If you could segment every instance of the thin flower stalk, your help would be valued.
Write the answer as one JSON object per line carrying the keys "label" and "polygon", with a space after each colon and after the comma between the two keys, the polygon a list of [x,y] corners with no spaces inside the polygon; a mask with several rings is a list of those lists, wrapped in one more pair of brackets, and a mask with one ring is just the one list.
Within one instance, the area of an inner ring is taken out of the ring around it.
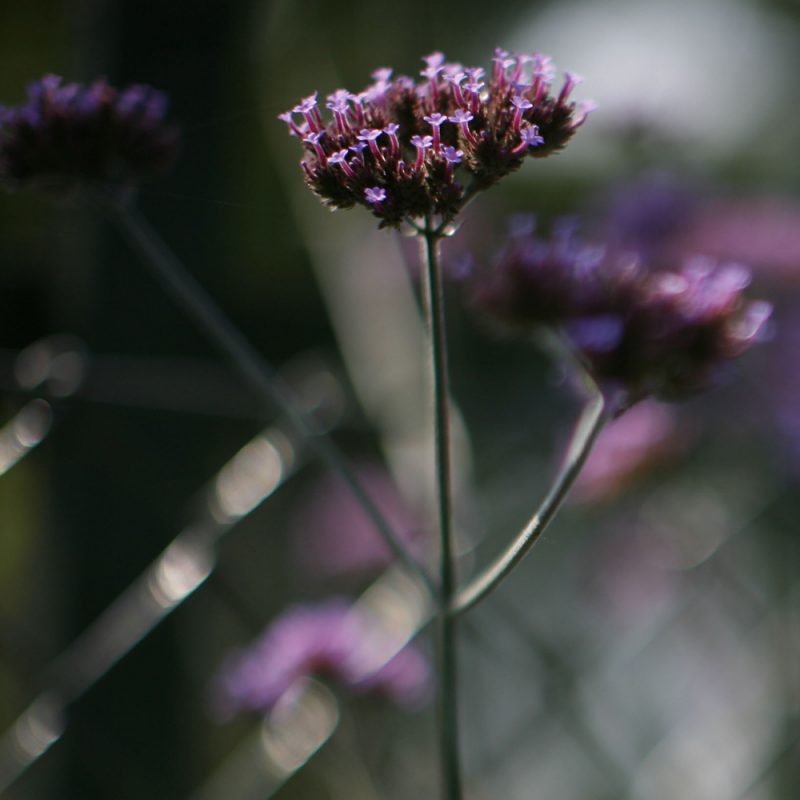
{"label": "thin flower stalk", "polygon": [[448,613],[455,591],[452,520],[452,492],[449,406],[450,396],[448,385],[444,300],[439,250],[439,235],[430,216],[426,220],[423,237],[426,265],[427,313],[431,347],[434,403],[434,431],[440,540],[439,631],[439,720],[440,754],[442,766],[443,797],[447,800],[458,800],[462,797],[461,774],[458,740],[457,639],[456,619]]}
{"label": "thin flower stalk", "polygon": [[540,538],[561,506],[587,458],[597,437],[610,417],[610,408],[602,393],[598,392],[586,405],[579,419],[562,465],[541,505],[510,545],[497,560],[472,580],[456,594],[449,608],[449,614],[456,616],[464,613],[482,601],[502,583],[527,554]]}

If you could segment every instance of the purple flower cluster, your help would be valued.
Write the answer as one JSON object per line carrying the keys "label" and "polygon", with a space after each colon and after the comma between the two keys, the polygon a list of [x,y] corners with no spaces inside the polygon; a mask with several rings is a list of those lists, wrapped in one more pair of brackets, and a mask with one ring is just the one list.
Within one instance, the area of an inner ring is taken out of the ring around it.
{"label": "purple flower cluster", "polygon": [[98,80],[88,86],[72,83],[62,84],[62,79],[54,75],[48,75],[29,85],[27,102],[19,106],[0,109],[0,178],[13,186],[35,185],[40,187],[69,188],[76,182],[90,181],[128,185],[169,166],[177,155],[178,133],[175,127],[166,123],[167,100],[165,94],[143,85],[133,85],[121,90],[114,89],[104,80]]}
{"label": "purple flower cluster", "polygon": [[749,271],[736,264],[720,264],[696,257],[677,270],[646,271],[635,257],[581,244],[571,232],[562,231],[545,241],[529,230],[514,234],[490,272],[476,279],[475,304],[497,319],[516,328],[547,326],[556,329],[605,391],[622,391],[628,405],[650,395],[666,400],[680,399],[708,387],[724,363],[748,349],[762,334],[772,308],[767,302],[746,300],[743,293],[750,281]]}
{"label": "purple flower cluster", "polygon": [[[432,214],[451,220],[468,195],[485,188],[520,166],[526,156],[543,157],[562,149],[592,109],[588,103],[578,106],[569,98],[579,79],[568,72],[558,94],[550,94],[556,72],[549,58],[542,55],[513,55],[498,48],[490,76],[483,69],[447,62],[439,51],[426,57],[419,84],[407,76],[392,77],[392,69],[381,69],[373,73],[374,83],[356,95],[341,88],[325,98],[331,117],[326,123],[321,114],[316,92],[280,117],[303,143],[307,154],[301,163],[308,186],[331,208],[368,207],[387,226]],[[459,178],[462,172],[470,177],[466,187]]]}
{"label": "purple flower cluster", "polygon": [[429,661],[417,646],[409,643],[398,652],[384,636],[379,635],[365,613],[344,600],[335,599],[315,606],[296,606],[287,610],[269,626],[259,639],[246,650],[231,658],[218,677],[216,699],[221,714],[227,718],[240,711],[267,712],[304,677],[321,677],[353,693],[377,693],[407,707],[414,707],[428,697],[431,679]]}

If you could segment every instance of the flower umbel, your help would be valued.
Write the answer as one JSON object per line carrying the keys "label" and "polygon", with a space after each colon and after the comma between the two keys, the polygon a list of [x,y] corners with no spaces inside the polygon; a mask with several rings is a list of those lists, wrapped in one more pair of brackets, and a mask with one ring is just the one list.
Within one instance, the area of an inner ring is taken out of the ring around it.
{"label": "flower umbel", "polygon": [[555,73],[548,57],[540,55],[513,55],[496,49],[492,74],[484,82],[485,70],[447,63],[440,52],[425,57],[420,83],[405,75],[392,79],[392,71],[384,68],[373,73],[374,83],[356,95],[340,88],[327,97],[325,104],[333,118],[324,122],[315,93],[281,116],[291,134],[301,139],[307,152],[301,163],[309,187],[331,208],[348,208],[358,204],[368,207],[384,226],[399,225],[402,221],[436,214],[446,221],[452,219],[468,197],[519,167],[526,156],[543,157],[562,149],[587,116],[589,106],[578,106],[569,98],[578,78],[567,73],[560,92],[550,95]]}
{"label": "flower umbel", "polygon": [[32,185],[51,188],[71,188],[74,184],[86,181],[129,185],[168,167],[177,155],[178,139],[177,128],[166,123],[167,100],[165,94],[143,85],[133,85],[119,91],[101,79],[88,86],[73,83],[63,84],[60,76],[48,75],[29,85],[27,101],[19,106],[0,108],[0,178],[15,187]]}
{"label": "flower umbel", "polygon": [[606,393],[621,390],[627,406],[649,395],[665,400],[679,399],[706,388],[726,362],[747,350],[763,333],[772,308],[767,302],[746,300],[744,292],[750,281],[749,271],[737,264],[720,264],[697,257],[675,270],[648,271],[635,256],[581,244],[572,233],[562,231],[545,241],[530,230],[514,236],[490,271],[478,278],[474,294],[476,305],[496,319],[516,329],[547,327],[558,332]]}

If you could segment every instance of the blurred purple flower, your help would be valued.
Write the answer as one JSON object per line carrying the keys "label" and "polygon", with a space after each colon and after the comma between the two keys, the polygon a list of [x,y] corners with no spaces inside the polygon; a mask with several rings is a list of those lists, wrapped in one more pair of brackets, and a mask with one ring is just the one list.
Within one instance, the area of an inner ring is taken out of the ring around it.
{"label": "blurred purple flower", "polygon": [[[293,523],[292,545],[298,562],[311,575],[324,577],[353,576],[374,574],[392,563],[393,557],[384,541],[363,508],[335,475],[325,474],[314,487]],[[362,463],[355,467],[359,481],[385,518],[416,557],[424,557],[427,541],[416,517],[400,495],[397,488],[386,471],[373,464]]]}
{"label": "blurred purple flower", "polygon": [[241,711],[267,712],[304,677],[327,679],[340,688],[356,694],[375,693],[406,707],[416,707],[427,699],[431,684],[431,673],[427,658],[417,645],[408,644],[398,651],[365,613],[344,599],[334,599],[315,605],[300,605],[290,608],[277,618],[251,646],[230,657],[216,678],[214,700],[221,717],[228,718]]}
{"label": "blurred purple flower", "polygon": [[386,191],[381,187],[375,187],[365,189],[365,197],[368,202],[373,205],[381,203],[386,199]]}
{"label": "blurred purple flower", "polygon": [[710,260],[695,258],[676,271],[658,271],[644,276],[630,305],[615,308],[623,321],[623,329],[618,343],[612,350],[596,348],[589,341],[578,345],[600,383],[620,383],[632,402],[651,395],[664,400],[680,399],[707,388],[729,361],[743,353],[763,337],[772,306],[764,301],[747,301],[743,294],[750,281],[750,272],[737,264],[718,264]]}
{"label": "blurred purple flower", "polygon": [[[301,164],[308,186],[331,208],[367,207],[386,226],[396,226],[405,220],[436,214],[450,221],[470,194],[486,188],[521,165],[526,156],[540,158],[561,150],[586,118],[590,106],[577,106],[570,97],[577,80],[568,73],[561,91],[551,94],[555,71],[545,56],[512,55],[496,49],[491,77],[483,83],[483,69],[445,63],[440,52],[426,57],[419,84],[405,75],[392,79],[390,68],[374,72],[375,82],[357,95],[339,89],[327,97],[326,106],[333,118],[325,122],[317,105],[316,93],[279,117],[288,125],[289,133],[304,143],[306,154]],[[350,151],[358,142],[367,142],[369,146],[347,160],[339,154]],[[385,192],[377,202],[378,192]]]}
{"label": "blurred purple flower", "polygon": [[762,336],[771,308],[768,303],[747,301],[743,293],[750,281],[750,272],[736,264],[720,264],[696,257],[677,270],[646,271],[636,256],[620,251],[589,247],[576,241],[574,235],[559,230],[547,241],[528,231],[513,236],[493,268],[476,277],[472,287],[476,305],[497,320],[517,330],[547,326],[559,332],[597,382],[609,394],[622,394],[627,405],[651,395],[664,400],[678,399],[706,388],[728,361],[744,352]]}
{"label": "blurred purple flower", "polygon": [[88,86],[72,83],[63,85],[60,76],[48,75],[28,86],[28,100],[20,106],[0,108],[0,178],[13,187],[31,185],[50,188],[70,188],[73,184],[84,181],[121,184],[132,184],[171,165],[177,153],[178,133],[175,127],[164,122],[168,102],[165,95],[147,86],[133,85],[121,90],[114,89],[104,80],[98,80]]}

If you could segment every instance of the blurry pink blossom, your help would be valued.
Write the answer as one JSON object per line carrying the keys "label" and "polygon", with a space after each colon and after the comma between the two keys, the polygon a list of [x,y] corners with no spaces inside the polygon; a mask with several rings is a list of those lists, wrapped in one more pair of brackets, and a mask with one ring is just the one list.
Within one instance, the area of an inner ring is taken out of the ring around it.
{"label": "blurry pink blossom", "polygon": [[646,400],[635,405],[612,423],[601,433],[594,448],[577,480],[571,497],[574,502],[597,502],[617,493],[634,481],[641,474],[678,456],[686,449],[690,435],[677,421],[678,414],[672,407],[652,400]]}
{"label": "blurry pink blossom", "polygon": [[429,659],[416,643],[407,644],[398,651],[363,611],[344,599],[335,598],[313,605],[299,605],[289,608],[273,621],[256,640],[247,647],[230,655],[215,680],[214,701],[219,716],[224,720],[242,711],[268,712],[306,676],[327,679],[332,685],[355,694],[375,694],[385,697],[402,706],[418,707],[428,699],[431,682]]}

